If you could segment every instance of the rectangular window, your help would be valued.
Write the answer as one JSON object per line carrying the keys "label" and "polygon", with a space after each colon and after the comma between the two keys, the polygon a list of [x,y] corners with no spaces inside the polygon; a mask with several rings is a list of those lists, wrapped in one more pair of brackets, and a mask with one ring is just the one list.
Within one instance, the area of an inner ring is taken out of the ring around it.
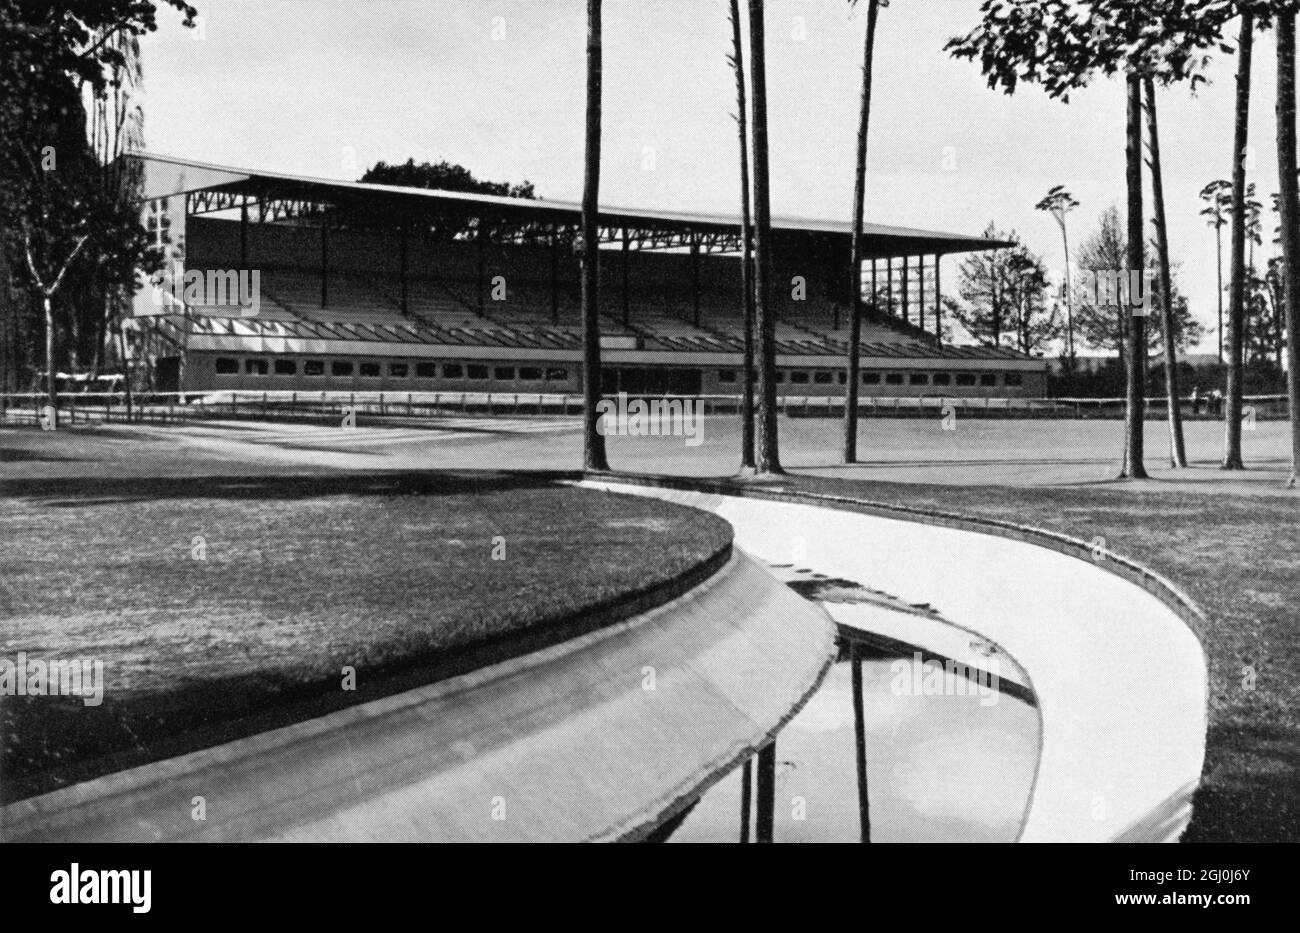
{"label": "rectangular window", "polygon": [[909,385],[925,385],[929,383],[929,378],[928,374],[920,373],[912,373],[909,377]]}
{"label": "rectangular window", "polygon": [[940,385],[947,386],[951,384],[951,374],[947,373],[934,373],[932,379],[932,383],[935,385]]}
{"label": "rectangular window", "polygon": [[245,359],[245,375],[266,375],[268,372],[268,364],[266,360],[262,359]]}
{"label": "rectangular window", "polygon": [[331,362],[331,375],[338,377],[352,375],[353,371],[353,362],[341,361],[336,360]]}
{"label": "rectangular window", "polygon": [[793,384],[805,384],[809,383],[809,373],[805,371],[790,371],[790,382]]}
{"label": "rectangular window", "polygon": [[443,369],[443,379],[462,379],[464,375],[463,365],[459,364],[444,364]]}
{"label": "rectangular window", "polygon": [[864,372],[862,375],[862,380],[863,384],[876,385],[880,383],[881,379],[881,374],[878,372]]}
{"label": "rectangular window", "polygon": [[542,381],[543,377],[543,370],[535,367],[522,367],[519,372],[519,380],[533,382]]}
{"label": "rectangular window", "polygon": [[409,373],[409,365],[405,363],[389,363],[389,373],[390,377],[399,378],[406,378]]}
{"label": "rectangular window", "polygon": [[546,370],[546,380],[549,382],[567,382],[569,378],[568,369],[558,368],[550,368]]}
{"label": "rectangular window", "polygon": [[902,373],[887,373],[885,379],[886,383],[890,385],[902,385],[904,381],[904,377]]}
{"label": "rectangular window", "polygon": [[488,366],[480,364],[469,364],[467,368],[468,378],[471,380],[483,381],[488,379]]}
{"label": "rectangular window", "polygon": [[304,375],[309,376],[322,376],[324,373],[324,362],[319,360],[309,360],[304,362]]}
{"label": "rectangular window", "polygon": [[958,373],[956,377],[956,384],[959,386],[965,386],[967,387],[976,385],[976,374],[972,373]]}
{"label": "rectangular window", "polygon": [[297,371],[297,365],[295,361],[291,360],[277,359],[274,364],[274,371],[276,375],[296,375]]}
{"label": "rectangular window", "polygon": [[786,372],[782,370],[776,371],[774,380],[775,384],[783,384],[786,380]]}
{"label": "rectangular window", "polygon": [[493,378],[498,381],[506,381],[513,382],[515,379],[515,369],[512,367],[494,367]]}
{"label": "rectangular window", "polygon": [[239,370],[238,360],[233,358],[217,358],[215,366],[217,374],[225,375],[232,374],[238,374]]}
{"label": "rectangular window", "polygon": [[843,385],[847,384],[847,373],[843,371],[837,372],[837,378],[838,384]]}
{"label": "rectangular window", "polygon": [[360,376],[368,378],[378,378],[381,374],[381,364],[377,362],[362,362],[359,367]]}
{"label": "rectangular window", "polygon": [[719,383],[735,383],[737,380],[737,373],[733,370],[719,370],[717,374],[717,379]]}
{"label": "rectangular window", "polygon": [[980,385],[983,387],[992,387],[997,385],[996,374],[990,373],[985,373],[980,375]]}
{"label": "rectangular window", "polygon": [[822,370],[813,372],[813,377],[814,383],[823,385],[828,384],[832,384],[834,375],[832,371]]}
{"label": "rectangular window", "polygon": [[1022,386],[1023,382],[1022,373],[1008,373],[1004,374],[1004,385],[1011,387],[1017,387]]}

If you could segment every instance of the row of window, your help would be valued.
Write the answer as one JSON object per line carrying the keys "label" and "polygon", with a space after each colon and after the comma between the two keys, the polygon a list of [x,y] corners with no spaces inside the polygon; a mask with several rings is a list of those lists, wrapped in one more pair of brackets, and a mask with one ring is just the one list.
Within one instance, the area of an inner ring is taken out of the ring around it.
{"label": "row of window", "polygon": [[[404,362],[386,363],[388,379],[414,378],[481,381],[568,382],[569,370],[562,368],[497,366],[491,367],[485,364],[473,364],[418,362],[412,364]],[[243,360],[244,375],[295,376],[299,374],[299,361],[288,359],[247,358]],[[329,376],[347,378],[355,374],[363,378],[384,378],[384,364],[374,361],[355,362],[347,360],[333,360],[328,363]],[[217,357],[214,368],[218,375],[239,375],[241,363],[237,358]],[[326,360],[304,360],[301,369],[301,375],[320,377],[326,376]]]}
{"label": "row of window", "polygon": [[[915,372],[909,373],[893,372],[863,371],[861,375],[863,385],[902,385],[921,386],[926,385],[972,387],[996,387],[998,383],[998,373],[977,373]],[[835,384],[844,385],[847,381],[847,374],[842,370],[787,371],[779,369],[775,375],[775,383],[808,384],[828,385]],[[1023,385],[1023,377],[1021,373],[1010,372],[1002,374],[1004,386],[1017,387]],[[719,383],[736,383],[740,377],[737,370],[718,370]]]}

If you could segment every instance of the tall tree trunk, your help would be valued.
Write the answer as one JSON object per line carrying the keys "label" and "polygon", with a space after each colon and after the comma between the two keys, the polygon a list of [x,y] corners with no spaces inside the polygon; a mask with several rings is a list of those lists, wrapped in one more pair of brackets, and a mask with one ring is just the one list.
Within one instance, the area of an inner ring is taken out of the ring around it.
{"label": "tall tree trunk", "polygon": [[1246,234],[1245,179],[1245,152],[1247,147],[1253,34],[1253,13],[1248,9],[1242,13],[1238,51],[1238,66],[1236,96],[1232,186],[1232,209],[1231,274],[1226,349],[1227,367],[1225,411],[1225,444],[1222,468],[1226,470],[1245,469],[1241,451],[1243,402],[1243,348],[1246,288],[1245,245]]}
{"label": "tall tree trunk", "polygon": [[1159,144],[1157,107],[1153,80],[1149,76],[1144,82],[1147,107],[1152,192],[1155,215],[1160,282],[1160,307],[1164,350],[1171,466],[1181,468],[1187,467],[1181,411],[1179,407],[1180,397],[1177,362],[1176,332],[1169,247],[1162,179],[1162,167]]}
{"label": "tall tree trunk", "polygon": [[601,100],[602,76],[601,0],[588,0],[587,89],[585,162],[582,217],[583,241],[581,292],[584,346],[584,468],[593,471],[608,471],[604,436],[598,430],[600,416],[596,408],[602,397],[602,379],[599,308],[599,249],[598,208],[601,148]]}
{"label": "tall tree trunk", "polygon": [[1294,488],[1300,471],[1300,186],[1297,182],[1296,71],[1295,59],[1296,27],[1295,12],[1279,14],[1276,26],[1277,84],[1277,101],[1276,105],[1280,224],[1283,253],[1289,412],[1291,427],[1291,471],[1287,485]]}
{"label": "tall tree trunk", "polygon": [[17,323],[14,311],[16,303],[13,296],[8,260],[4,248],[0,244],[0,392],[11,393],[16,391],[17,341]]}
{"label": "tall tree trunk", "polygon": [[[1121,476],[1135,479],[1146,478],[1144,460],[1145,373],[1146,353],[1145,317],[1133,306],[1131,289],[1125,289],[1129,306],[1121,309],[1127,317],[1130,338],[1127,371],[1125,456]],[[1127,221],[1128,233],[1127,256],[1128,271],[1142,275],[1145,267],[1142,180],[1141,124],[1142,120],[1142,80],[1136,72],[1130,72],[1127,78]]]}
{"label": "tall tree trunk", "polygon": [[1218,342],[1218,358],[1221,362],[1223,358],[1223,328],[1224,324],[1222,272],[1222,245],[1221,224],[1217,224],[1216,229],[1216,270],[1217,292],[1218,318],[1217,338]]}
{"label": "tall tree trunk", "polygon": [[1071,276],[1071,268],[1067,228],[1063,213],[1060,220],[1063,243],[1066,282],[1065,286],[1067,309],[1067,353],[1070,364],[1070,375],[1073,380],[1076,361],[1073,318],[1073,291]]}
{"label": "tall tree trunk", "polygon": [[47,403],[51,410],[50,415],[52,428],[57,428],[58,420],[55,339],[55,324],[52,294],[43,291],[42,297],[45,325],[45,359],[47,371],[46,387],[47,393]]}
{"label": "tall tree trunk", "polygon": [[854,199],[852,217],[850,276],[850,323],[843,459],[846,464],[857,462],[857,447],[862,299],[861,274],[866,168],[871,101],[874,41],[879,0],[868,0],[867,21],[864,44],[862,86],[855,169]]}
{"label": "tall tree trunk", "polygon": [[780,463],[777,418],[774,311],[770,298],[772,258],[765,68],[764,0],[749,0],[751,91],[751,118],[755,227],[755,297],[756,321],[759,338],[759,401],[757,425],[756,469],[759,474],[780,474],[784,472]]}
{"label": "tall tree trunk", "polygon": [[754,355],[755,305],[752,256],[753,230],[750,208],[750,187],[747,106],[745,87],[743,46],[741,30],[739,0],[730,0],[733,47],[732,61],[736,80],[738,109],[737,118],[739,143],[742,221],[741,228],[742,250],[742,281],[744,328],[744,342],[741,413],[742,431],[742,470],[752,470],[755,466],[754,391],[755,387]]}

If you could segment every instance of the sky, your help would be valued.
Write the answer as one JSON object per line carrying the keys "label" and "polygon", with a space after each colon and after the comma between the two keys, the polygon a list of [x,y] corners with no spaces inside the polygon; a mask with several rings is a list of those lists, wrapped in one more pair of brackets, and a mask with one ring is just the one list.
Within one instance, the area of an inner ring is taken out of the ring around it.
{"label": "sky", "polygon": [[[198,29],[185,30],[173,10],[160,12],[158,31],[144,40],[146,144],[151,151],[232,166],[353,180],[375,161],[450,160],[484,179],[533,182],[540,197],[579,201],[583,176],[586,4],[579,0],[191,0],[201,11]],[[943,43],[977,24],[979,0],[894,0],[879,16],[868,162],[867,221],[976,235],[990,222],[1015,232],[1059,274],[1064,262],[1059,228],[1033,205],[1055,184],[1064,184],[1082,204],[1068,220],[1072,248],[1096,228],[1099,213],[1125,201],[1123,83],[1104,79],[1062,103],[1027,85],[1011,96],[989,89],[976,64],[950,58]],[[734,76],[726,59],[732,43],[726,0],[605,0],[601,203],[626,208],[739,212],[739,191]],[[766,18],[772,206],[776,215],[850,220],[865,13],[843,0],[768,0]],[[1171,250],[1194,314],[1211,329],[1217,318],[1214,233],[1199,215],[1201,187],[1231,173],[1236,57],[1216,59],[1195,97],[1183,86],[1159,92],[1160,128]],[[1260,33],[1255,39],[1248,172],[1264,203],[1276,186],[1273,38]],[[1266,217],[1264,256],[1272,254],[1271,214]],[[950,290],[957,281],[949,258],[943,279]],[[1212,328],[1201,347],[1214,347]]]}

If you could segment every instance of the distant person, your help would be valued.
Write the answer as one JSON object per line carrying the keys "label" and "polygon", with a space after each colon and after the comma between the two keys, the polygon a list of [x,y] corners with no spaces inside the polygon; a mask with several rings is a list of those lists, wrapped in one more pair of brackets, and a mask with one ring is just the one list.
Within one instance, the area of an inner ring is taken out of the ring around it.
{"label": "distant person", "polygon": [[1199,414],[1201,396],[1200,398],[1199,386],[1195,386],[1191,392],[1192,412],[1194,416]]}
{"label": "distant person", "polygon": [[1222,415],[1222,411],[1223,395],[1222,391],[1217,388],[1210,393],[1210,400],[1214,416],[1218,417]]}

